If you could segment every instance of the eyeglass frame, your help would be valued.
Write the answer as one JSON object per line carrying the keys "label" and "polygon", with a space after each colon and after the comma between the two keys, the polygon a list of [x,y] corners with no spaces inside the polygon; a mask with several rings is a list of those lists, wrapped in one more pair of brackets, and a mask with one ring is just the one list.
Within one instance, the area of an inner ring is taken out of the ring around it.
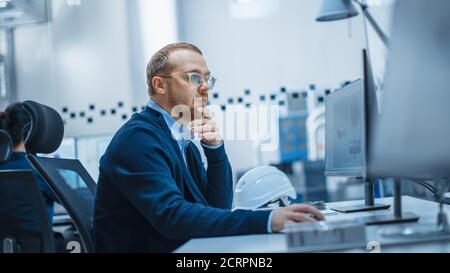
{"label": "eyeglass frame", "polygon": [[[171,75],[155,75],[162,78],[174,78],[174,75],[185,75],[188,77],[188,81],[194,86],[198,88],[198,86],[199,88],[202,84],[204,80],[207,85],[208,89],[211,90],[214,88],[217,81],[217,78],[208,73],[207,75],[201,75],[200,73],[194,72],[178,72],[180,73],[175,73]],[[202,79],[202,80],[199,85],[194,84],[192,80],[192,75],[199,75]],[[208,81],[211,80],[213,81],[212,87],[209,86]]]}

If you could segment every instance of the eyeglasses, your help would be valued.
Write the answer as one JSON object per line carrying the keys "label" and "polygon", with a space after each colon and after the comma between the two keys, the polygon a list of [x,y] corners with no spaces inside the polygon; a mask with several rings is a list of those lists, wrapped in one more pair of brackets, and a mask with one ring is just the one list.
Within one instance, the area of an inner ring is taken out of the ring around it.
{"label": "eyeglasses", "polygon": [[[208,88],[208,89],[212,90],[214,87],[217,80],[216,78],[210,75],[209,74],[204,76],[198,73],[194,72],[188,72],[186,73],[179,73],[186,75],[190,83],[196,87],[200,87],[204,79],[206,83]],[[171,78],[174,76],[170,75],[172,76],[161,76],[159,77],[166,78]]]}

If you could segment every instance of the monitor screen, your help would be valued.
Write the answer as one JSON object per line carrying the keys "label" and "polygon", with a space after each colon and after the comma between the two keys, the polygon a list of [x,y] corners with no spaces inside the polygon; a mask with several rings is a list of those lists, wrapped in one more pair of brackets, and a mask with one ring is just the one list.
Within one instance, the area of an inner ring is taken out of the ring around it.
{"label": "monitor screen", "polygon": [[326,141],[325,145],[326,149],[326,166],[325,175],[331,176],[365,177],[365,161],[366,157],[365,148],[365,129],[365,98],[363,84],[363,80],[357,80],[334,92],[326,97]]}
{"label": "monitor screen", "polygon": [[449,105],[450,99],[450,19],[449,15],[450,7],[450,0],[435,0],[431,5],[428,1],[414,0],[397,1],[393,25],[391,48],[387,67],[386,90],[382,100],[382,111],[372,131],[370,145],[370,158],[371,175],[390,177],[450,177],[450,109]]}

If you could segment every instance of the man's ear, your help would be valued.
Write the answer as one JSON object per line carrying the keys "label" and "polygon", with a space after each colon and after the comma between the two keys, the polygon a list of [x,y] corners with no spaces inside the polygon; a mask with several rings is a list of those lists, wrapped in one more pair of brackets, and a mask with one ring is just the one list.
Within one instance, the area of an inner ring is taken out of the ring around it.
{"label": "man's ear", "polygon": [[155,92],[158,94],[162,95],[166,94],[166,84],[165,80],[162,77],[156,76],[154,78],[153,76],[151,83]]}

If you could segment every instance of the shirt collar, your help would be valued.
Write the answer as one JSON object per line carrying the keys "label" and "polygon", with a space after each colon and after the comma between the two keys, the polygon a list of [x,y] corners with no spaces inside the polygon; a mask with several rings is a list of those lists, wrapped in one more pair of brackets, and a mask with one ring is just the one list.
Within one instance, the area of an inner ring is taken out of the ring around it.
{"label": "shirt collar", "polygon": [[152,100],[150,100],[147,106],[152,109],[157,111],[162,114],[163,117],[167,125],[171,132],[172,136],[177,142],[181,151],[182,151],[186,148],[190,141],[193,137],[192,133],[188,130],[186,129],[180,124],[165,110]]}

